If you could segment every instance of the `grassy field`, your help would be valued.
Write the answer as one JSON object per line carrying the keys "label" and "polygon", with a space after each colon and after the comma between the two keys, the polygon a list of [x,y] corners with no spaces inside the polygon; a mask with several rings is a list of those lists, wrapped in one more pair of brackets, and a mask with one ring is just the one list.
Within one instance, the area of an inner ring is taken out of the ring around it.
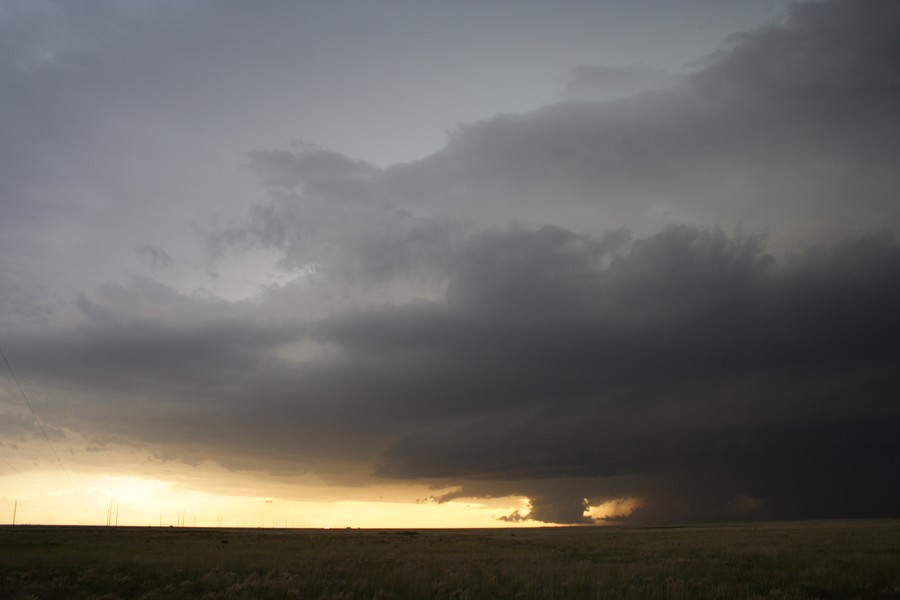
{"label": "grassy field", "polygon": [[472,530],[330,530],[115,528],[0,526],[0,598],[309,598],[313,599],[482,598],[900,598],[900,521],[836,521],[669,528],[571,528]]}

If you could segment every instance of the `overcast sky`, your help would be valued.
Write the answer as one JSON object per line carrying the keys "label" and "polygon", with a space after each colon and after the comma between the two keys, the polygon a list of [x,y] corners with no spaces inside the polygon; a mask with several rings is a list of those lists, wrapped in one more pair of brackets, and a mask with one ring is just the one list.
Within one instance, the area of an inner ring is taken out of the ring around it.
{"label": "overcast sky", "polygon": [[177,476],[184,489],[303,499],[394,500],[428,505],[527,497],[526,504],[495,517],[498,523],[676,522],[775,518],[897,516],[900,499],[900,119],[900,3],[887,0],[747,1],[234,2],[0,0],[0,344],[61,459],[55,459],[9,372],[0,378],[0,474],[17,485],[52,469],[163,479]]}

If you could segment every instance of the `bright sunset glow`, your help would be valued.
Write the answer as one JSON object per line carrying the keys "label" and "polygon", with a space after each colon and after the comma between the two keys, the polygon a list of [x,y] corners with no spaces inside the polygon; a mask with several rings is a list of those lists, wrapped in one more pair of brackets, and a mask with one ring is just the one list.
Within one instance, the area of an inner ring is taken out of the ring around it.
{"label": "bright sunset glow", "polygon": [[[449,501],[444,503],[391,500],[391,496],[403,498],[412,492],[409,488],[368,489],[362,492],[326,486],[294,489],[295,498],[218,494],[188,489],[174,482],[136,477],[68,473],[74,487],[69,486],[66,476],[53,472],[36,471],[24,478],[13,474],[0,477],[0,508],[11,520],[15,509],[17,524],[67,524],[141,526],[308,528],[460,528],[516,526],[497,518],[528,505],[527,499],[511,497],[476,501]],[[348,496],[365,496],[382,498],[365,501],[333,498],[335,492]],[[249,479],[244,482],[245,489],[267,487],[264,482]],[[300,499],[330,494],[317,500]],[[284,492],[291,488],[279,487]]]}

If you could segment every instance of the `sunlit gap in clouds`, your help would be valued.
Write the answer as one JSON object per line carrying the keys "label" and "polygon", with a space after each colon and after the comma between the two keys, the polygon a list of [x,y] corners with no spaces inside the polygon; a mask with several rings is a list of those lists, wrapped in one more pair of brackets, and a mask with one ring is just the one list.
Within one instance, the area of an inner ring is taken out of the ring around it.
{"label": "sunlit gap in clouds", "polygon": [[586,509],[585,507],[584,516],[588,517],[597,523],[602,524],[614,522],[618,519],[629,516],[644,505],[644,500],[639,497],[626,497],[604,501],[596,505],[589,505],[587,499],[585,499]]}

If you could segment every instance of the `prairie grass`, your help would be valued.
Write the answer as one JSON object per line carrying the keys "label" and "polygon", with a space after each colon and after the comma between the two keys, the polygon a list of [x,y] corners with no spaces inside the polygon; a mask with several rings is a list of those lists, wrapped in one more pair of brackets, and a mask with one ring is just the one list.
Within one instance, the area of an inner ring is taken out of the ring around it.
{"label": "prairie grass", "polygon": [[51,598],[144,599],[199,598],[417,599],[422,598],[474,599],[479,598],[747,598],[900,598],[900,520],[803,522],[661,528],[588,527],[478,530],[322,530],[50,527],[34,526],[0,527],[0,599]]}

